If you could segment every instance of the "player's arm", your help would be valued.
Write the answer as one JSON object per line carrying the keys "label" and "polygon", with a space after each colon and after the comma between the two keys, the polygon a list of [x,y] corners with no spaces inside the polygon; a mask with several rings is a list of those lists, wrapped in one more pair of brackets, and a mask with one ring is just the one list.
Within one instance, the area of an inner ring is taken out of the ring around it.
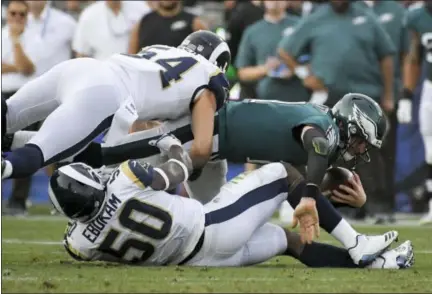
{"label": "player's arm", "polygon": [[403,77],[403,81],[404,89],[403,98],[408,99],[412,99],[415,88],[420,75],[420,55],[421,47],[420,38],[417,32],[411,31],[410,46],[408,54],[404,60]]}
{"label": "player's arm", "polygon": [[168,153],[169,160],[161,165],[154,167],[148,163],[141,163],[135,160],[126,161],[121,165],[121,169],[132,182],[141,188],[150,187],[155,190],[170,190],[175,188],[179,184],[187,180],[192,171],[192,162],[187,152],[179,145],[172,145],[169,150]]}
{"label": "player's arm", "polygon": [[301,131],[301,141],[305,150],[308,154],[307,171],[306,186],[304,195],[316,199],[320,194],[320,186],[328,166],[328,158],[330,150],[329,143],[323,131],[315,127],[309,126],[304,126]]}
{"label": "player's arm", "polygon": [[210,158],[212,150],[214,122],[214,117],[217,108],[215,94],[211,91],[205,88],[198,97],[196,102],[194,103],[192,113],[192,130],[194,138],[191,146],[190,153],[194,169],[202,169],[204,166]]}
{"label": "player's arm", "polygon": [[214,115],[224,104],[228,96],[229,83],[223,73],[218,71],[210,77],[208,84],[201,87],[201,89],[197,89],[197,93],[193,99],[191,104],[192,114],[192,130],[194,138],[189,154],[192,160],[194,170],[201,170],[210,158],[212,152],[214,123]]}

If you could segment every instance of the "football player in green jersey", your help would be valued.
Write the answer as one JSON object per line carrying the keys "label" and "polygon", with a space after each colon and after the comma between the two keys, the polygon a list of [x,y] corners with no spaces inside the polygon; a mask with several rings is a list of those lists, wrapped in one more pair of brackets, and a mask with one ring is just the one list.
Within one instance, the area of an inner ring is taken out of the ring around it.
{"label": "football player in green jersey", "polygon": [[419,121],[421,136],[422,134],[425,150],[425,158],[428,168],[427,176],[425,184],[426,197],[429,201],[429,213],[422,218],[421,224],[432,223],[432,123],[431,119],[432,115],[432,1],[424,1],[423,5],[417,6],[407,12],[407,27],[411,34],[411,43],[409,55],[405,63],[404,86],[404,104],[398,110],[398,118],[401,123],[408,123],[411,121],[412,111],[411,103],[414,90],[420,81],[421,70],[426,73],[426,77],[423,83],[419,113]]}

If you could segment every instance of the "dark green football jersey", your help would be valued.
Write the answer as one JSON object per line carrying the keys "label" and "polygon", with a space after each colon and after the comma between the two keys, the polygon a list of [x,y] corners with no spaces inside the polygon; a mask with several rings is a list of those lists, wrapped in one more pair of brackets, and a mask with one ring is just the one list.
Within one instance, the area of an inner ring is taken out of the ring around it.
{"label": "dark green football jersey", "polygon": [[320,129],[326,134],[330,147],[330,156],[336,154],[339,141],[339,130],[334,122],[329,109],[324,106],[301,102],[286,102],[271,100],[244,100],[240,101],[229,101],[219,112],[219,156],[233,162],[241,163],[250,162],[265,162],[284,161],[296,165],[307,165],[308,154],[304,149],[295,129],[303,125],[311,125]]}
{"label": "dark green football jersey", "polygon": [[427,75],[428,79],[432,80],[432,63],[427,61],[426,57],[431,54],[432,48],[432,13],[424,6],[423,6],[407,11],[407,26],[409,30],[417,33],[420,39],[421,43],[424,48],[424,64],[427,68],[426,67]]}

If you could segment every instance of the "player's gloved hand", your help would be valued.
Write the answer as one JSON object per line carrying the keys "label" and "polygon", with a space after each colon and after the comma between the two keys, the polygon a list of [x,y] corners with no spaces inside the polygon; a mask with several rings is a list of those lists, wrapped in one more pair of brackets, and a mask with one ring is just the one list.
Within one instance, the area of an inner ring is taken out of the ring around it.
{"label": "player's gloved hand", "polygon": [[318,91],[314,91],[311,96],[309,101],[310,103],[319,104],[323,104],[327,101],[328,97],[328,92],[324,90],[320,90]]}
{"label": "player's gloved hand", "polygon": [[297,206],[294,211],[292,228],[296,228],[299,223],[300,229],[300,235],[302,243],[311,244],[314,239],[319,237],[320,233],[319,221],[317,209],[315,199],[308,197],[303,197],[300,202]]}
{"label": "player's gloved hand", "polygon": [[174,136],[173,134],[167,133],[158,138],[159,139],[149,141],[149,145],[157,147],[160,149],[162,155],[167,155],[169,150],[172,146],[176,145],[181,147],[182,145],[181,141]]}
{"label": "player's gloved hand", "polygon": [[358,208],[362,207],[365,203],[367,199],[367,197],[361,182],[359,175],[353,172],[354,177],[349,178],[348,182],[351,186],[343,185],[339,185],[339,189],[347,193],[342,193],[341,191],[335,190],[332,191],[332,196],[330,197],[331,201],[348,205],[352,207],[356,207]]}
{"label": "player's gloved hand", "polygon": [[397,114],[397,118],[400,124],[401,123],[410,123],[412,119],[412,101],[409,99],[404,98],[400,100],[398,104]]}

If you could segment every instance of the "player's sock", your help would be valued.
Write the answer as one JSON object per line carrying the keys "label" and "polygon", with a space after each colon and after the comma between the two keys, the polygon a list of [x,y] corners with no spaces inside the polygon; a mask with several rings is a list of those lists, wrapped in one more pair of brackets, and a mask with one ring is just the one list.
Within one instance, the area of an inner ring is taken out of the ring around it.
{"label": "player's sock", "polygon": [[326,244],[312,242],[312,244],[305,244],[302,253],[298,255],[292,252],[286,252],[286,254],[292,256],[301,262],[309,267],[329,267],[352,268],[357,268],[358,266],[354,264],[347,250],[342,248]]}
{"label": "player's sock", "polygon": [[74,155],[73,162],[82,162],[94,168],[98,168],[102,166],[103,164],[102,160],[103,158],[102,153],[101,144],[94,142],[92,142],[81,152],[75,156]]}
{"label": "player's sock", "polygon": [[[347,248],[354,246],[358,233],[344,220],[340,214],[330,202],[327,198],[321,195],[316,200],[316,205],[319,217],[320,227],[330,234],[343,244]],[[303,195],[304,185],[299,184],[288,196],[288,201],[294,209],[298,205]]]}
{"label": "player's sock", "polygon": [[26,177],[31,175],[38,171],[43,165],[44,161],[42,152],[38,146],[29,144],[21,148],[19,148],[13,151],[7,156],[6,161],[10,163],[12,168],[12,171],[9,177],[16,178]]}

